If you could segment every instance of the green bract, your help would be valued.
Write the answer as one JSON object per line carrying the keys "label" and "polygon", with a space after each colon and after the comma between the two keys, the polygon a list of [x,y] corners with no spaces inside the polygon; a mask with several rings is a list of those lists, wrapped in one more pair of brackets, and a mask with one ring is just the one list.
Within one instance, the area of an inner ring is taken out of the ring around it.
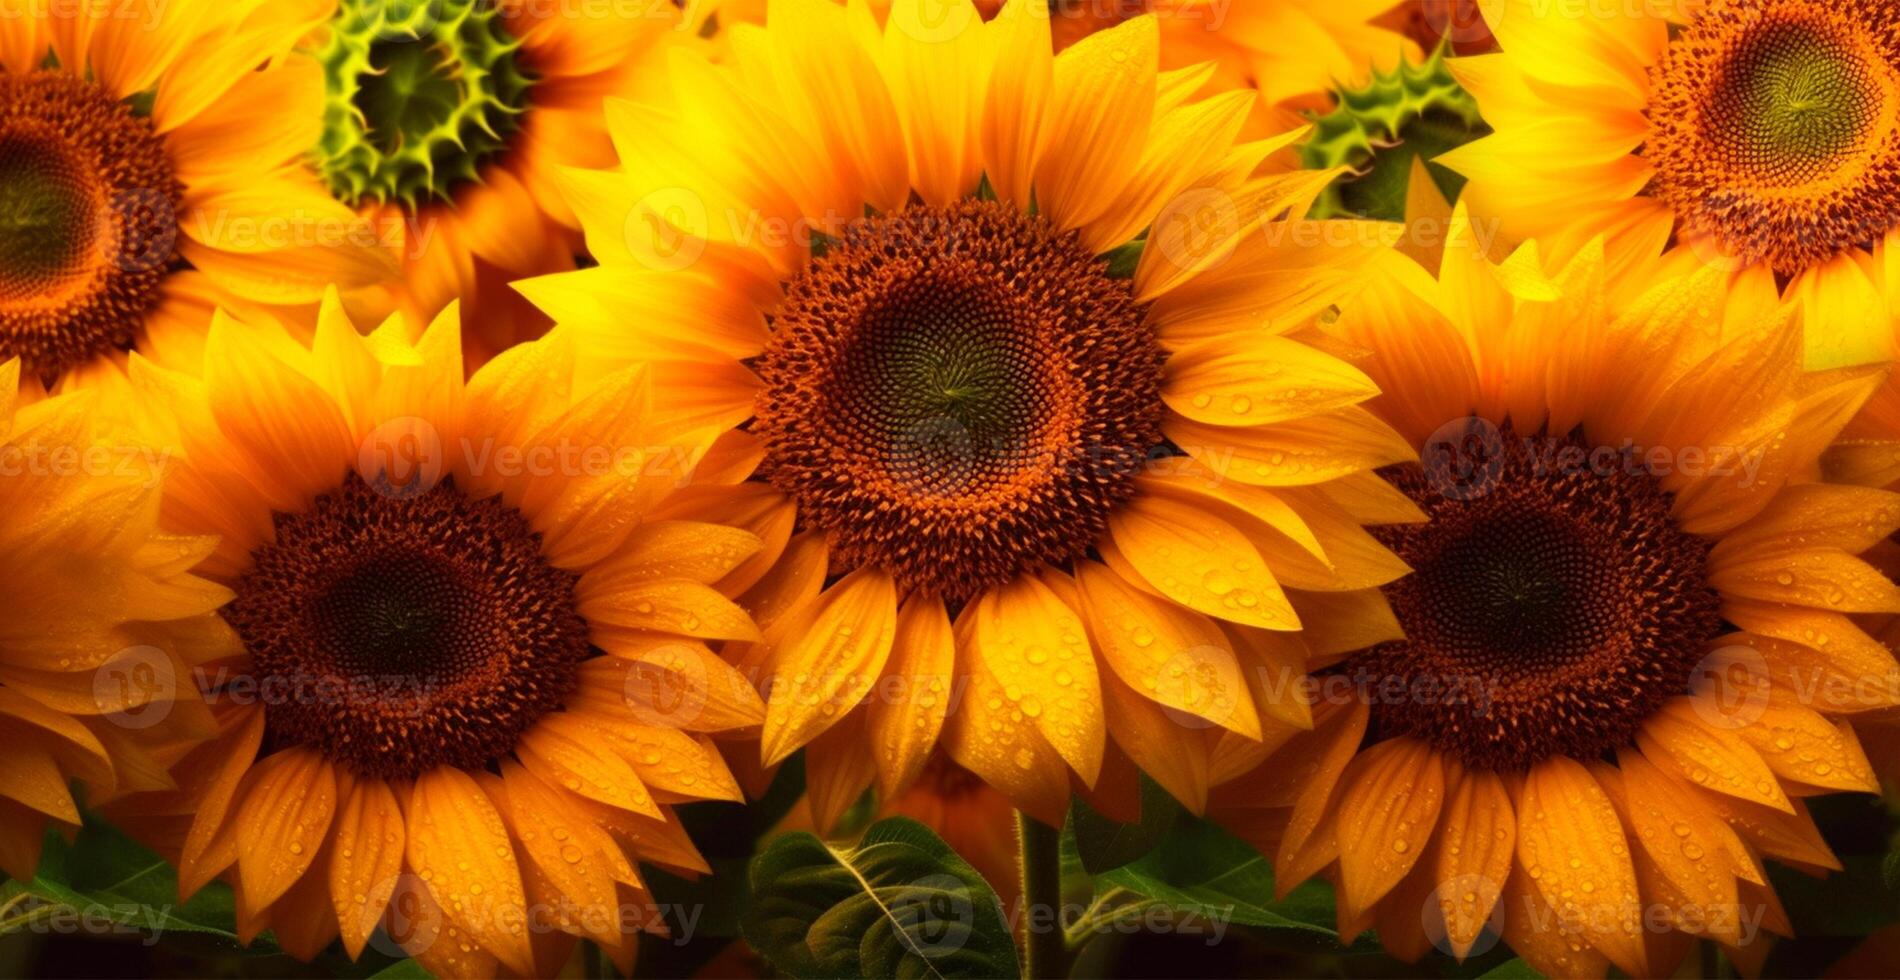
{"label": "green bract", "polygon": [[314,156],[334,196],[349,204],[398,202],[412,209],[430,200],[447,200],[460,183],[477,180],[480,165],[506,148],[519,123],[533,79],[516,63],[520,41],[506,29],[492,0],[343,0],[331,24],[329,39],[314,53],[325,73],[327,93],[323,134]]}
{"label": "green bract", "polygon": [[[1314,205],[1314,218],[1357,216],[1397,221],[1404,219],[1407,188],[1413,159],[1431,159],[1487,133],[1475,99],[1452,78],[1441,49],[1421,64],[1402,62],[1390,73],[1374,71],[1371,83],[1362,88],[1336,91],[1337,109],[1313,120],[1313,136],[1300,148],[1303,165],[1312,170],[1346,166],[1356,172],[1330,185]],[[1448,170],[1428,163],[1428,170],[1447,200],[1456,197],[1464,179]]]}

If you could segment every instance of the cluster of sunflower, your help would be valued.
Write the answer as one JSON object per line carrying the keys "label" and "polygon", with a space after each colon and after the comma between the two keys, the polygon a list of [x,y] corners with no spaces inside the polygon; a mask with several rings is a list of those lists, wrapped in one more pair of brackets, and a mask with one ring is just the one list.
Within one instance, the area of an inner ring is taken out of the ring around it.
{"label": "cluster of sunflower", "polygon": [[[8,912],[62,899],[40,886],[81,828],[109,827],[157,855],[180,900],[228,889],[231,936],[303,959],[402,958],[441,977],[635,970],[641,936],[669,930],[655,882],[708,875],[747,897],[744,968],[814,976],[1060,974],[1094,926],[1161,908],[1249,916],[1413,963],[1511,958],[1550,977],[1762,968],[1793,923],[1770,876],[1842,870],[1810,807],[1849,793],[1869,813],[1900,766],[1900,380],[1900,7],[1887,0],[1006,0],[3,0],[0,9],[0,862]],[[750,866],[703,857],[705,812],[738,823],[793,784]],[[1082,921],[1038,920],[1074,890],[1078,857],[1098,879]],[[1193,841],[1249,844],[1221,852],[1196,874]]]}

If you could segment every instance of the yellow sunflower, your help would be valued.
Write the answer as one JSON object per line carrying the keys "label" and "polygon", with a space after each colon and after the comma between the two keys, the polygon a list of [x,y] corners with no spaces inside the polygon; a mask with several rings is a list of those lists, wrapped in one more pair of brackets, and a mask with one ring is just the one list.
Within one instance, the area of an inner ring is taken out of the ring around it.
{"label": "yellow sunflower", "polygon": [[348,210],[332,202],[303,166],[303,153],[317,137],[323,91],[319,65],[282,49],[310,20],[300,4],[256,1],[143,3],[24,1],[0,21],[0,243],[0,357],[22,360],[21,383],[36,392],[66,379],[110,378],[121,372],[129,348],[170,364],[193,362],[212,305],[316,303],[328,283],[358,284],[386,278],[392,269]]}
{"label": "yellow sunflower", "polygon": [[518,284],[598,366],[651,362],[658,402],[725,429],[738,466],[690,491],[697,513],[735,517],[765,540],[765,550],[723,585],[761,622],[767,641],[728,653],[770,688],[762,741],[768,767],[803,747],[811,783],[824,786],[821,826],[876,778],[887,799],[901,794],[938,745],[1044,822],[1059,824],[1074,785],[1090,787],[1119,749],[1194,808],[1205,799],[1212,746],[1261,743],[1265,726],[1305,724],[1305,705],[1262,679],[1305,670],[1300,630],[1376,632],[1389,619],[1372,587],[1406,570],[1359,526],[1393,502],[1371,471],[1412,455],[1395,433],[1359,407],[1376,389],[1311,328],[1376,250],[1357,246],[1360,225],[1289,223],[1336,172],[1257,176],[1264,158],[1300,136],[1236,143],[1255,96],[1243,90],[1192,102],[1206,70],[1159,71],[1159,24],[1141,17],[1052,55],[1046,7],[1018,2],[987,23],[967,4],[926,23],[916,2],[898,3],[882,27],[865,5],[798,0],[774,6],[767,26],[733,26],[730,60],[677,59],[671,100],[607,104],[621,168],[570,176],[569,189],[600,267]]}
{"label": "yellow sunflower", "polygon": [[1891,708],[1900,667],[1850,616],[1900,611],[1900,589],[1859,555],[1900,527],[1900,494],[1812,480],[1818,458],[1882,379],[1869,371],[1804,374],[1799,328],[1772,301],[1750,312],[1722,304],[1729,277],[1716,268],[1655,283],[1630,307],[1610,305],[1601,243],[1549,272],[1532,245],[1493,265],[1475,246],[1472,224],[1460,210],[1436,277],[1395,252],[1336,326],[1340,338],[1375,352],[1364,367],[1384,393],[1369,407],[1421,451],[1421,460],[1387,472],[1424,518],[1377,532],[1416,572],[1384,589],[1406,638],[1356,651],[1319,675],[1315,730],[1294,736],[1270,765],[1220,791],[1214,809],[1276,859],[1278,886],[1287,890],[1324,871],[1337,885],[1340,930],[1349,937],[1373,927],[1392,953],[1413,960],[1433,946],[1463,958],[1497,932],[1546,975],[1672,975],[1694,937],[1719,941],[1746,965],[1765,953],[1758,933],[1789,929],[1762,868],[1768,857],[1812,871],[1839,867],[1810,820],[1804,797],[1878,787],[1839,698],[1879,689]]}
{"label": "yellow sunflower", "polygon": [[164,441],[182,454],[163,505],[171,526],[219,536],[203,572],[235,595],[221,611],[243,649],[200,675],[219,733],[178,762],[179,789],[125,801],[113,817],[176,855],[186,896],[221,873],[234,884],[241,936],[272,929],[283,948],[307,960],[339,935],[355,957],[378,927],[438,975],[554,975],[581,936],[597,942],[628,970],[639,928],[660,929],[635,862],[650,861],[692,873],[708,870],[670,811],[681,802],[742,796],[707,733],[761,724],[765,709],[753,688],[703,644],[758,636],[745,614],[709,587],[760,547],[748,532],[668,517],[664,497],[704,452],[698,442],[652,424],[639,372],[573,385],[573,350],[554,339],[515,347],[465,381],[454,305],[410,345],[398,320],[362,337],[333,297],[324,304],[312,346],[220,316],[209,330],[202,381],[133,359],[132,380],[171,405]]}
{"label": "yellow sunflower", "polygon": [[172,787],[165,765],[177,746],[210,735],[210,718],[188,676],[192,664],[227,655],[233,638],[212,612],[230,596],[225,589],[193,574],[192,567],[215,545],[211,539],[163,534],[158,526],[163,456],[98,430],[93,392],[76,392],[23,404],[18,396],[22,363],[16,359],[0,365],[0,586],[9,601],[0,637],[0,836],[0,872],[21,881],[32,880],[47,826],[77,827],[81,816],[68,786],[79,780],[94,805],[111,795]]}
{"label": "yellow sunflower", "polygon": [[[1890,380],[1872,397],[1824,457],[1824,472],[1832,480],[1900,492],[1900,382]],[[1844,711],[1857,709],[1866,712],[1855,719],[1868,753],[1896,801],[1900,799],[1900,708],[1888,708],[1877,686],[1859,697],[1844,699]],[[1862,625],[1891,650],[1900,650],[1900,616],[1882,615],[1861,617]],[[1868,559],[1890,577],[1900,581],[1900,540],[1888,539],[1870,549]],[[1900,679],[1889,678],[1889,682],[1900,686]]]}
{"label": "yellow sunflower", "polygon": [[[1397,13],[1412,6],[1399,0],[1280,0],[1271,3],[1217,0],[1051,0],[1050,7],[1052,42],[1059,52],[1090,35],[1141,16],[1154,16],[1161,33],[1159,65],[1166,70],[1211,66],[1204,93],[1246,88],[1260,92],[1248,135],[1268,136],[1297,124],[1299,110],[1330,110],[1334,87],[1358,88],[1371,81],[1375,69],[1391,69],[1405,59],[1419,61],[1422,48],[1401,31],[1414,25]],[[947,28],[965,9],[964,0],[926,0],[906,16],[934,31]],[[717,22],[763,24],[768,0],[724,0],[716,5]],[[1419,28],[1426,32],[1448,29],[1457,12],[1425,3],[1416,13]],[[1001,0],[975,0],[973,7],[988,20],[1003,6]],[[893,7],[891,0],[866,0],[870,10],[884,23]]]}
{"label": "yellow sunflower", "polygon": [[336,199],[358,209],[401,263],[401,272],[375,288],[345,294],[354,318],[373,323],[396,310],[423,324],[457,297],[480,302],[485,315],[467,324],[466,351],[474,367],[517,341],[540,335],[547,322],[504,285],[512,279],[574,268],[580,245],[577,222],[555,188],[563,168],[606,166],[614,156],[599,110],[605,96],[636,96],[662,79],[667,44],[693,35],[675,3],[569,3],[556,0],[334,0],[332,13],[311,46],[329,87],[320,137],[311,139],[316,165]]}
{"label": "yellow sunflower", "polygon": [[1568,6],[1532,0],[1486,0],[1481,3],[1503,52],[1453,61],[1454,73],[1476,97],[1495,134],[1437,159],[1472,179],[1464,192],[1474,217],[1518,240],[1538,239],[1559,258],[1602,236],[1618,273],[1638,268],[1666,252],[1679,273],[1707,263],[1731,272],[1730,300],[1752,309],[1780,298],[1798,308],[1808,326],[1812,365],[1828,367],[1892,358],[1894,321],[1900,318],[1900,22],[1900,6],[1883,0],[1717,0]]}

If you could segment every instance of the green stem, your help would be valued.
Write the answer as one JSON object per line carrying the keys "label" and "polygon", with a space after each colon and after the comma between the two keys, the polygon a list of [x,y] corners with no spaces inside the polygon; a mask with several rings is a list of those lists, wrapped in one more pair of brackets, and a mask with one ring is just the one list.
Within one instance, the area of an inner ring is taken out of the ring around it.
{"label": "green stem", "polygon": [[1023,887],[1024,975],[1027,980],[1057,980],[1067,974],[1062,965],[1066,957],[1065,938],[1060,919],[1061,893],[1060,832],[1020,812],[1018,820]]}

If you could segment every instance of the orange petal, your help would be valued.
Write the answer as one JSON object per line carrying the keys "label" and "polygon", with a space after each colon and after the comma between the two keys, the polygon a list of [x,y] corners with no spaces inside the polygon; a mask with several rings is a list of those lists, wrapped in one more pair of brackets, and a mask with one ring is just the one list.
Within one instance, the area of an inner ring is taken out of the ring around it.
{"label": "orange petal", "polygon": [[235,819],[239,871],[243,881],[243,895],[253,915],[277,900],[309,870],[328,834],[337,803],[337,782],[334,768],[320,753],[300,746],[269,756],[256,766]]}
{"label": "orange petal", "polygon": [[1443,761],[1429,743],[1401,737],[1380,743],[1360,753],[1343,777],[1334,833],[1339,847],[1341,908],[1344,920],[1355,919],[1391,891],[1416,866],[1437,825],[1445,793]]}
{"label": "orange petal", "polygon": [[1438,901],[1451,951],[1461,960],[1468,955],[1491,918],[1508,884],[1516,848],[1517,819],[1507,787],[1497,773],[1468,769],[1452,782],[1445,807],[1436,871]]}
{"label": "orange petal", "polygon": [[1240,530],[1214,513],[1168,497],[1150,494],[1136,496],[1109,516],[1109,535],[1097,545],[1110,566],[1129,581],[1146,583],[1147,588],[1186,607],[1217,618],[1266,629],[1292,630],[1300,628],[1297,615],[1257,549]]}
{"label": "orange petal", "polygon": [[1639,895],[1625,833],[1612,802],[1583,764],[1559,755],[1534,766],[1527,775],[1518,806],[1519,861],[1533,884],[1562,919],[1579,923],[1590,944],[1631,976],[1646,976],[1646,954],[1643,940]]}
{"label": "orange petal", "polygon": [[894,642],[897,616],[896,586],[889,575],[868,565],[848,575],[822,594],[809,626],[790,639],[776,655],[777,666],[760,747],[767,766],[777,764],[847,713],[868,693],[883,670]]}
{"label": "orange petal", "polygon": [[1003,687],[1007,710],[1020,711],[1088,786],[1093,784],[1099,772],[1107,734],[1101,711],[1100,681],[1082,620],[1064,599],[1036,576],[1026,575],[982,595],[964,614],[972,619],[975,654]]}
{"label": "orange petal", "polygon": [[875,751],[879,788],[884,798],[895,798],[920,773],[941,733],[953,692],[956,650],[953,630],[941,599],[916,595],[899,609],[891,657],[867,712],[867,734]]}
{"label": "orange petal", "polygon": [[1717,707],[1698,709],[1690,697],[1678,697],[1668,703],[1647,721],[1637,735],[1637,744],[1651,761],[1680,773],[1701,787],[1793,813],[1792,805],[1771,769],[1745,741],[1732,737],[1732,733],[1711,731],[1697,715],[1710,712],[1710,717],[1722,717]]}
{"label": "orange petal", "polygon": [[1195,612],[1149,594],[1122,581],[1114,572],[1096,562],[1077,562],[1076,575],[1092,637],[1104,660],[1133,693],[1258,741],[1262,734],[1260,720],[1239,658],[1218,624]]}
{"label": "orange petal", "polygon": [[400,801],[387,782],[372,777],[350,780],[337,816],[329,872],[329,890],[342,940],[352,959],[359,957],[371,934],[379,924],[395,890],[402,865],[406,836]]}
{"label": "orange petal", "polygon": [[525,929],[519,917],[526,904],[514,850],[502,817],[472,777],[453,767],[438,767],[419,776],[414,788],[408,825],[407,863],[427,885],[448,919],[515,972],[532,976],[534,964]]}

